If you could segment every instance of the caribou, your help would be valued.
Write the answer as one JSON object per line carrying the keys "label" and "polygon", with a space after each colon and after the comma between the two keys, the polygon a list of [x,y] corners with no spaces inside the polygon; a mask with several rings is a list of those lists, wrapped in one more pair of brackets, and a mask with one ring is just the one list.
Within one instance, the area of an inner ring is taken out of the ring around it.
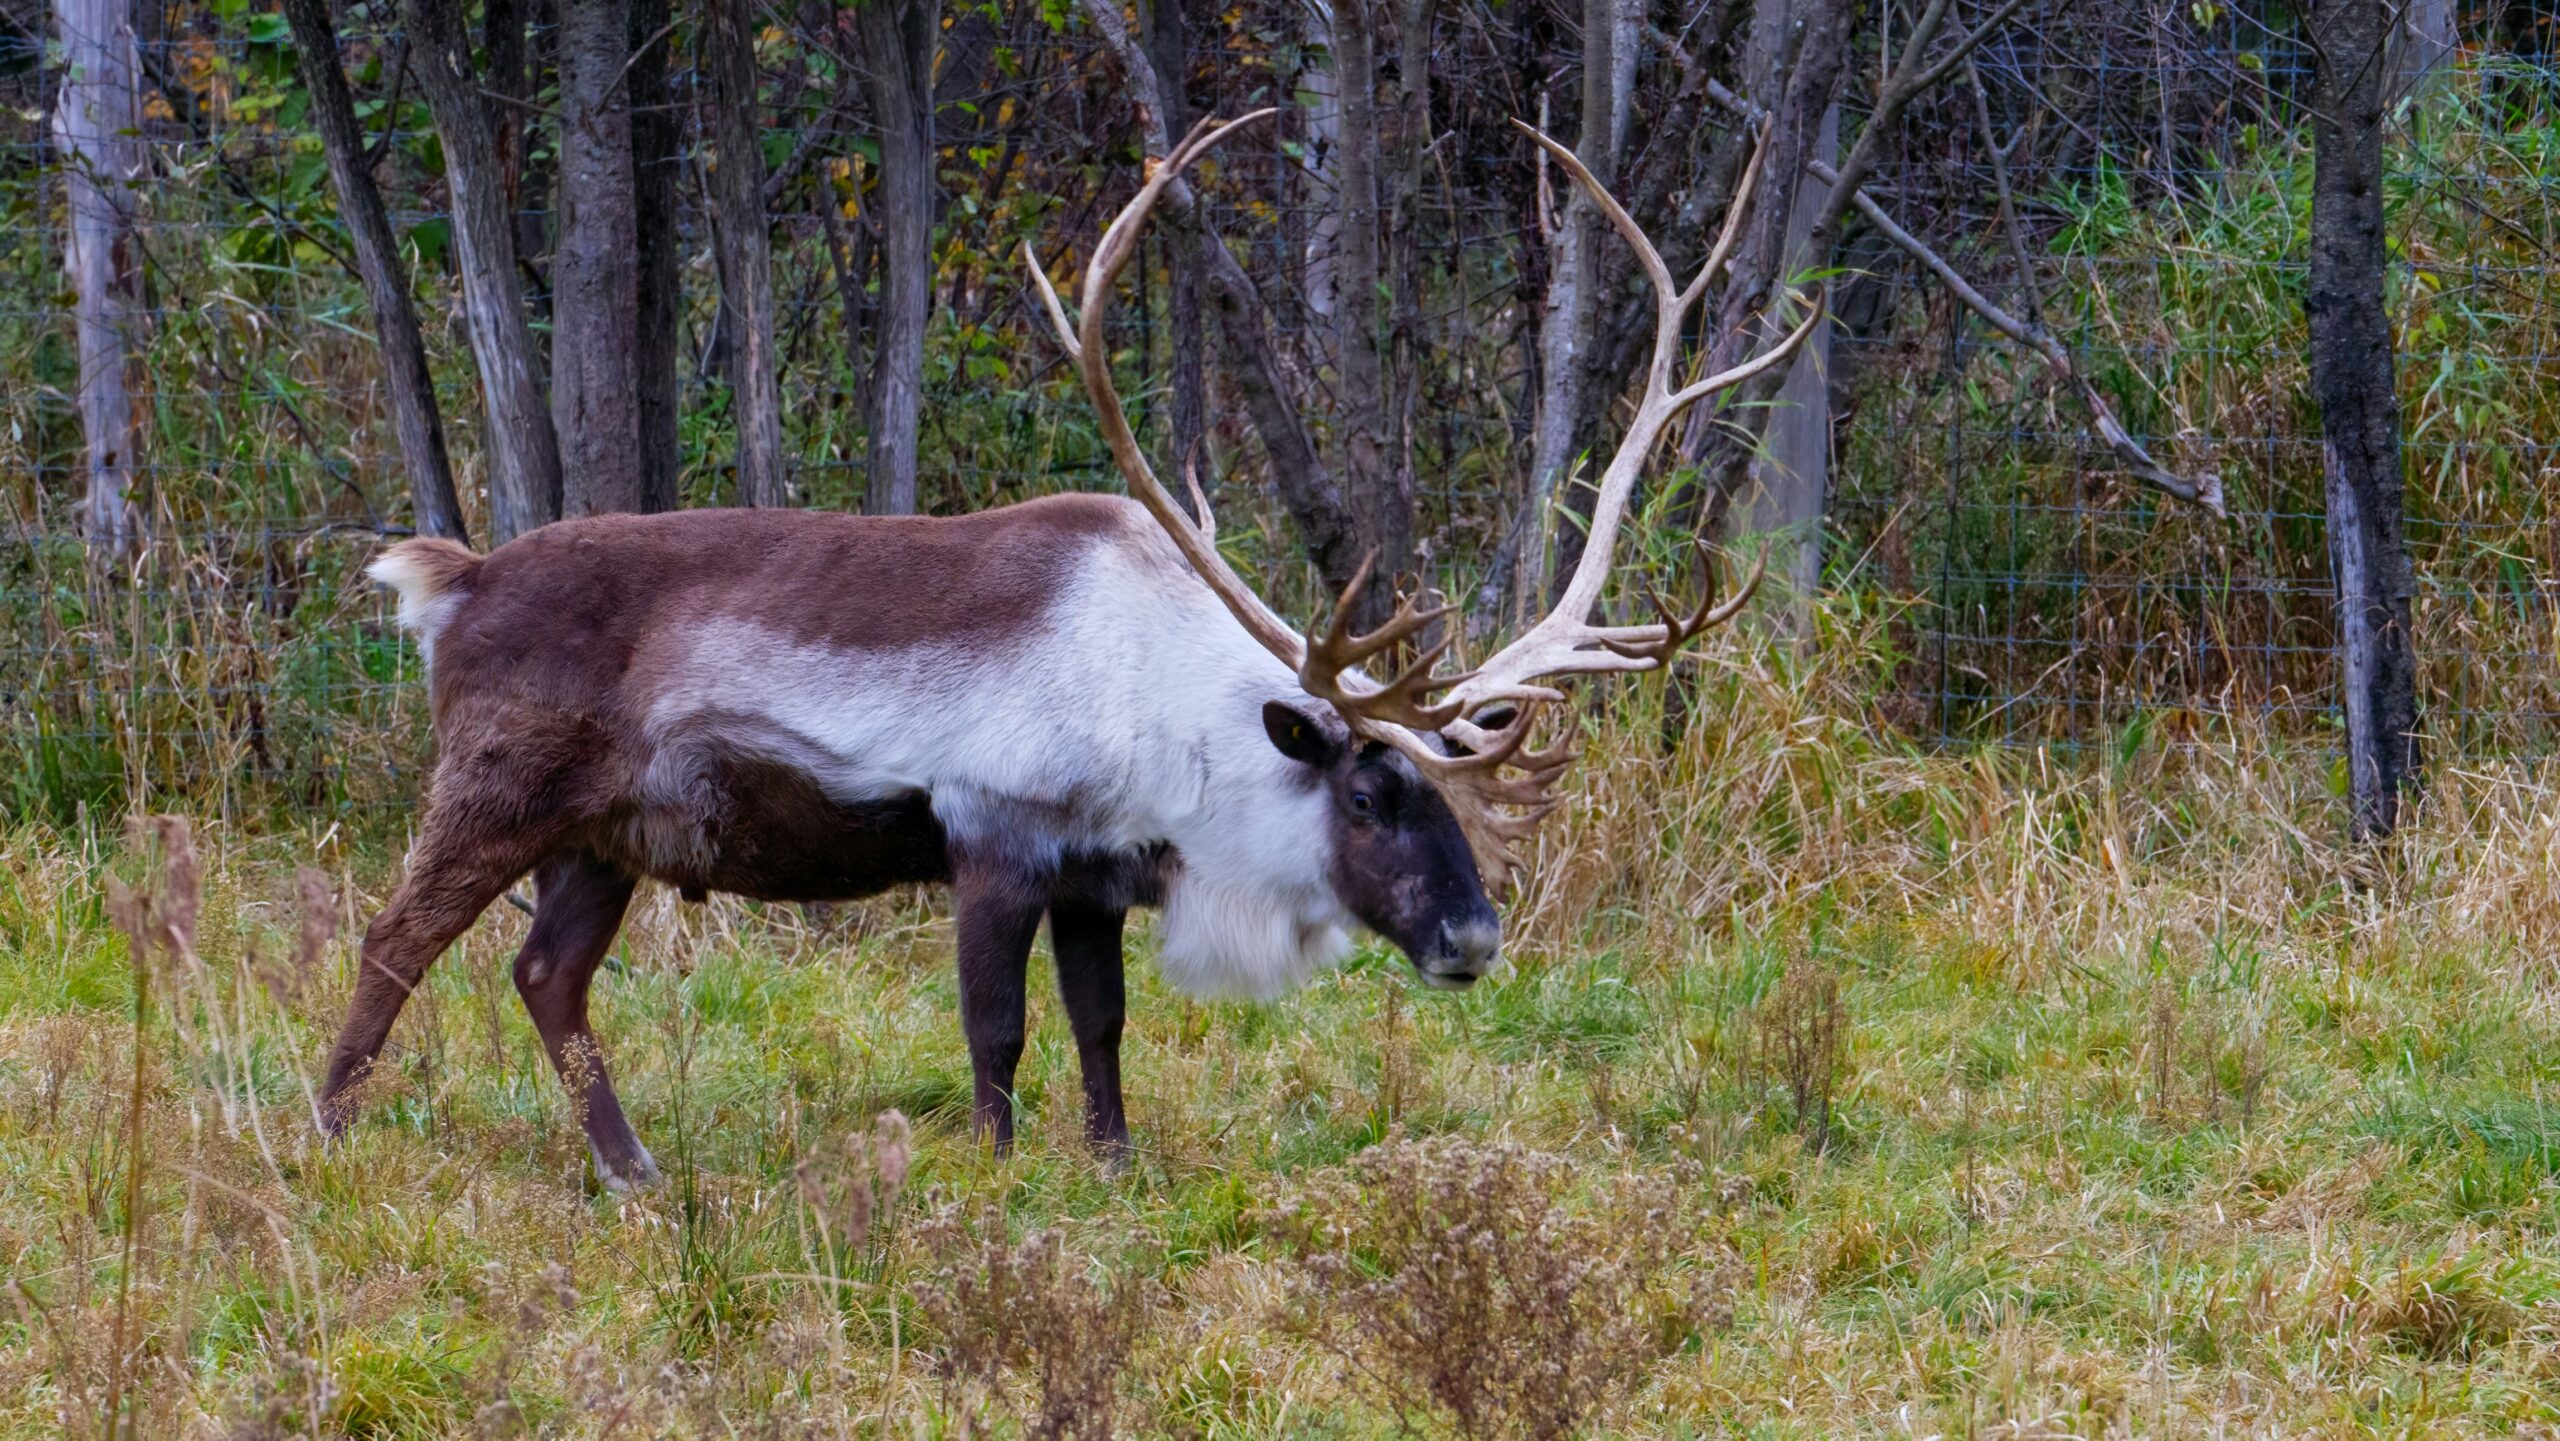
{"label": "caribou", "polygon": [[[1190,515],[1157,478],[1128,422],[1111,376],[1103,321],[1152,207],[1187,165],[1262,112],[1197,128],[1159,161],[1094,245],[1075,322],[1027,249],[1042,304],[1089,394],[1129,497],[1071,493],[944,519],[748,509],[595,516],[544,526],[482,556],[443,539],[401,541],[371,565],[427,660],[436,759],[402,883],[363,935],[357,981],[320,1096],[320,1125],[341,1132],[405,1001],[439,954],[528,873],[537,901],[512,977],[548,1054],[578,1101],[599,1183],[618,1192],[657,1181],[658,1170],[621,1108],[587,1018],[589,989],[643,877],[698,901],[714,890],[767,901],[846,900],[917,882],[949,887],[977,1129],[1009,1145],[1031,948],[1045,918],[1063,1007],[1080,1056],[1088,1140],[1115,1158],[1129,1147],[1118,1063],[1125,1013],[1123,928],[1132,906],[1160,909],[1159,968],[1174,986],[1201,995],[1273,997],[1317,974],[1364,928],[1397,946],[1428,984],[1461,988],[1496,965],[1503,931],[1489,894],[1514,877],[1572,753],[1529,738],[1571,677],[1662,670],[1678,648],[1734,614],[1752,589],[1677,610],[1648,589],[1657,618],[1623,624],[1594,621],[1632,490],[1659,437],[1685,409],[1791,356],[1820,314],[1736,368],[1690,379],[1683,328],[1731,247],[1761,163],[1752,158],[1706,264],[1679,286],[1640,227],[1564,146],[1523,126],[1631,244],[1657,295],[1658,331],[1631,423],[1599,481],[1584,554],[1551,611],[1469,672],[1444,670],[1443,608],[1411,595],[1367,634],[1349,626],[1367,566],[1324,622],[1299,633],[1224,560],[1195,480]],[[1367,666],[1420,652],[1380,680]]]}

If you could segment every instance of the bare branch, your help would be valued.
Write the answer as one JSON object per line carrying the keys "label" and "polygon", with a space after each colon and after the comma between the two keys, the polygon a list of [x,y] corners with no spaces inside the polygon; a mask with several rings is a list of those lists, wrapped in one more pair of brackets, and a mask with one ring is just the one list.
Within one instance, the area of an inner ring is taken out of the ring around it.
{"label": "bare branch", "polygon": [[[2036,318],[2019,318],[1994,302],[1931,247],[1900,224],[1860,187],[1850,188],[1843,172],[1817,159],[1807,159],[1805,172],[1835,189],[1877,232],[1928,269],[1959,301],[2007,337],[2035,352],[2080,398],[2090,412],[2092,428],[2134,478],[2177,499],[2199,505],[2218,518],[2227,518],[2222,482],[2218,472],[2187,478],[2161,464],[2120,424],[2107,400],[2075,365],[2069,352]],[[1765,112],[1718,81],[1708,81],[1709,96],[1753,123],[1764,123]]]}

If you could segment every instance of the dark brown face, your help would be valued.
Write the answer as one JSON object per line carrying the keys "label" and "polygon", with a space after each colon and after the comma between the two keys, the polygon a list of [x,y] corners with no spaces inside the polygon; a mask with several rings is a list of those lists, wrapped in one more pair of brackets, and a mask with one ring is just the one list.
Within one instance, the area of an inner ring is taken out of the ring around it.
{"label": "dark brown face", "polygon": [[1441,794],[1394,752],[1374,743],[1355,743],[1291,705],[1272,701],[1264,709],[1264,723],[1274,745],[1287,757],[1309,767],[1331,801],[1332,855],[1330,881],[1337,898],[1360,922],[1401,948],[1427,982],[1445,988],[1464,988],[1486,973],[1499,958],[1500,920],[1484,892],[1469,845]]}

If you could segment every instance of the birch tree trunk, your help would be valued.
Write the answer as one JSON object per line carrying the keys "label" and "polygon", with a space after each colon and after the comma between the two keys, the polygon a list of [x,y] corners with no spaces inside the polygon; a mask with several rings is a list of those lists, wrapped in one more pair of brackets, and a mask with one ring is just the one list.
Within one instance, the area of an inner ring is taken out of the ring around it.
{"label": "birch tree trunk", "polygon": [[417,51],[416,69],[440,133],[465,313],[487,413],[489,513],[493,545],[558,518],[562,499],[560,456],[515,267],[513,230],[487,109],[471,61],[458,0],[402,0],[401,11]]}
{"label": "birch tree trunk", "polygon": [[875,334],[867,460],[869,513],[913,514],[918,504],[917,472],[924,344],[933,290],[931,239],[934,214],[933,66],[939,38],[938,0],[869,0],[858,11],[874,115],[880,128],[882,174],[876,203],[882,231],[884,294]]}
{"label": "birch tree trunk", "polygon": [[[790,504],[782,446],[768,224],[763,195],[765,175],[757,115],[753,0],[711,0],[705,16],[707,68],[714,95],[717,162],[713,177],[717,259],[729,346],[727,359],[737,433],[737,497],[740,505],[779,506]],[[912,478],[906,508],[913,510]]]}
{"label": "birch tree trunk", "polygon": [[2310,13],[2316,60],[2312,103],[2315,155],[2308,308],[2312,388],[2320,406],[2324,439],[2329,542],[2334,571],[2353,833],[2360,841],[2385,836],[2396,827],[2402,795],[2417,782],[2420,764],[2412,620],[2414,573],[2407,546],[2393,335],[2384,297],[2387,253],[2382,172],[2383,128],[2389,73],[2384,61],[2394,13],[2386,0],[2319,0]]}
{"label": "birch tree trunk", "polygon": [[294,35],[298,64],[377,331],[396,435],[409,485],[414,522],[419,533],[469,542],[467,527],[459,505],[420,327],[385,207],[369,167],[326,0],[285,0],[284,10]]}
{"label": "birch tree trunk", "polygon": [[673,104],[668,75],[671,57],[669,0],[634,0],[631,6],[629,90],[636,241],[637,295],[635,371],[642,511],[670,511],[680,505],[679,401],[677,355],[681,343],[680,238],[677,232],[680,121]]}
{"label": "birch tree trunk", "polygon": [[56,0],[54,11],[66,72],[53,119],[65,179],[69,225],[66,262],[73,291],[78,374],[76,399],[85,438],[85,484],[81,510],[84,535],[93,557],[106,563],[129,556],[140,543],[139,521],[129,495],[138,435],[127,378],[135,327],[139,322],[139,258],[134,237],[133,182],[141,169],[139,63],[126,6],[118,0]]}
{"label": "birch tree trunk", "polygon": [[638,231],[631,118],[625,74],[631,27],[628,0],[576,0],[560,7],[559,44],[561,229],[552,260],[553,322],[552,412],[560,449],[565,515],[641,510],[644,497],[640,439]]}

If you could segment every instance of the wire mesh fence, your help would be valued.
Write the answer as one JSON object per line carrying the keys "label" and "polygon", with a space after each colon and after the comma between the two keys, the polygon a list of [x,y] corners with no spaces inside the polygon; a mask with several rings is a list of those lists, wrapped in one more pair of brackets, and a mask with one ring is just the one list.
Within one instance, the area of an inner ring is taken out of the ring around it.
{"label": "wire mesh fence", "polygon": [[[1911,115],[1877,191],[1961,269],[2012,302],[2030,294],[2143,443],[2178,468],[2219,472],[2232,512],[2220,522],[2131,484],[2036,359],[1988,331],[1897,252],[1854,233],[1835,291],[1827,582],[1895,612],[1883,715],[1937,739],[2080,743],[2139,723],[2187,734],[2240,714],[2319,734],[2333,696],[2318,418],[2306,395],[2302,303],[2310,160],[2299,98],[2309,60],[2278,10],[2099,8],[2097,18],[2020,26],[1978,57],[1982,102],[1952,85]],[[77,380],[64,278],[62,164],[49,128],[61,67],[42,48],[0,36],[0,590],[0,804],[25,814],[131,803],[161,793],[328,810],[404,799],[424,753],[421,672],[357,568],[406,518],[382,379],[318,145],[303,129],[281,20],[224,5],[145,8],[142,290],[130,373],[141,420],[133,465],[151,544],[139,561],[102,572],[80,545]],[[2461,53],[2410,89],[2393,143],[2391,204],[2425,716],[2433,744],[2463,754],[2547,753],[2560,712],[2551,357],[2560,352],[2550,175],[2560,139],[2547,17],[2501,10],[2460,16]],[[1038,9],[959,18],[946,32],[941,220],[922,450],[925,503],[947,513],[1112,481],[1085,412],[1026,308],[1013,247],[1069,251],[1125,193],[1138,158],[1125,100],[1091,37]],[[1442,26],[1428,177],[1413,208],[1430,272],[1415,441],[1426,558],[1451,593],[1468,594],[1518,502],[1526,460],[1535,313],[1523,287],[1542,243],[1525,148],[1485,142],[1565,72],[1514,36],[1453,15]],[[835,231],[862,224],[872,138],[822,45],[771,43],[764,58],[787,448],[804,503],[852,509],[865,489],[860,383],[869,280],[848,270]],[[1208,192],[1323,415],[1327,216],[1322,49],[1292,22],[1196,35],[1191,82],[1199,108],[1289,107],[1279,129],[1224,159]],[[386,4],[344,12],[345,57],[426,315],[441,405],[466,491],[482,480],[471,366],[454,301],[436,146]],[[676,77],[684,115],[684,494],[689,505],[729,500],[727,413],[691,77]],[[1283,593],[1307,582],[1240,418],[1216,426],[1221,516]],[[1120,323],[1144,429],[1160,436],[1170,321],[1159,253],[1140,272]],[[1989,148],[2006,141],[2033,252],[2022,264],[1997,215]],[[533,257],[551,217],[536,145],[520,220]]]}

